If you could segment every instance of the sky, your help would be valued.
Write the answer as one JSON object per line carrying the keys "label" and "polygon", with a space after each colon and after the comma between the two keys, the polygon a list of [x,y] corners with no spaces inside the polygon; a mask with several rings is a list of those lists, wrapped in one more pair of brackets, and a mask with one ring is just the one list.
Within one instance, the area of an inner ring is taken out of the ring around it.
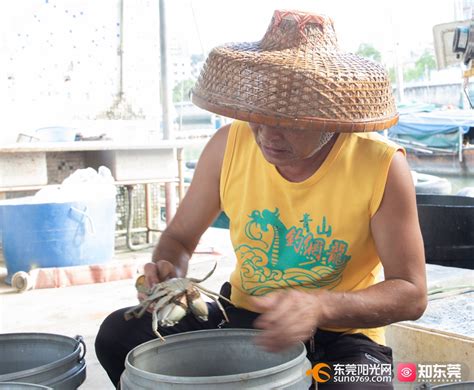
{"label": "sky", "polygon": [[379,51],[387,62],[393,53],[393,49],[396,42],[403,57],[408,57],[411,51],[420,52],[424,48],[433,44],[433,36],[432,29],[435,24],[446,23],[456,20],[456,16],[462,16],[462,4],[472,6],[474,0],[400,0],[396,1],[370,0],[240,0],[236,1],[226,0],[174,0],[167,3],[167,14],[173,20],[181,20],[181,23],[171,23],[168,27],[171,34],[185,41],[192,53],[207,52],[213,47],[222,43],[237,41],[257,41],[262,37],[271,19],[274,9],[295,9],[325,14],[333,18],[341,49],[355,52],[361,43],[370,43]]}

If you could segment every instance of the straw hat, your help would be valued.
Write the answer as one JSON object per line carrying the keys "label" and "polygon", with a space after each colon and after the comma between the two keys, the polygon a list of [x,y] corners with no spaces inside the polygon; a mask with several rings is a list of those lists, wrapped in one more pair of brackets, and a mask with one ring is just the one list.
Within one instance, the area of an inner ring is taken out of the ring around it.
{"label": "straw hat", "polygon": [[199,107],[224,116],[273,126],[336,132],[361,132],[382,130],[397,124],[398,118],[386,70],[379,64],[351,53],[344,53],[339,50],[332,20],[323,16],[295,11],[281,11],[277,10],[262,41],[250,43],[233,43],[214,48],[209,56],[193,91],[192,101]]}

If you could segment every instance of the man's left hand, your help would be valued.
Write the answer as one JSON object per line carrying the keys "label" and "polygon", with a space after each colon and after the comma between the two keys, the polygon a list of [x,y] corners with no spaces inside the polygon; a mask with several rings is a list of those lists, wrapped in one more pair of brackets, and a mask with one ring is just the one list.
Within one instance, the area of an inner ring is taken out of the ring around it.
{"label": "man's left hand", "polygon": [[276,292],[263,297],[253,297],[252,302],[258,312],[262,313],[254,323],[254,327],[264,331],[257,337],[257,343],[267,351],[276,352],[290,347],[300,341],[304,342],[312,338],[318,325],[321,312],[318,308],[318,296],[296,290],[288,290],[286,291]]}

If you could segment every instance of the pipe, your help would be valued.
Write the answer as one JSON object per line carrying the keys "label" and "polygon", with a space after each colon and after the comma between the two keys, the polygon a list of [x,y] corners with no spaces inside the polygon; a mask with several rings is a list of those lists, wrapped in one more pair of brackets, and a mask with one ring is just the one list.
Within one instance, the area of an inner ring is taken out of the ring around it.
{"label": "pipe", "polygon": [[128,205],[127,233],[126,236],[126,245],[128,249],[132,251],[136,251],[146,249],[154,246],[154,243],[148,243],[135,245],[132,241],[132,234],[133,216],[134,212],[133,205],[133,195],[134,185],[127,185]]}

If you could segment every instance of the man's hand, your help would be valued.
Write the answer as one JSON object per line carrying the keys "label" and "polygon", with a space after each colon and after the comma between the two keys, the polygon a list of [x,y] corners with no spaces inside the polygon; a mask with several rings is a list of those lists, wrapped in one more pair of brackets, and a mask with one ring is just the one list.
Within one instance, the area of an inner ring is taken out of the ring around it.
{"label": "man's hand", "polygon": [[318,295],[294,290],[288,290],[286,291],[276,292],[263,297],[256,297],[252,298],[252,302],[258,311],[262,313],[254,323],[255,327],[263,330],[263,332],[257,339],[257,343],[265,349],[272,352],[280,351],[293,345],[300,341],[304,342],[310,339],[313,335],[318,325],[322,310],[318,310]]}
{"label": "man's hand", "polygon": [[[175,266],[170,262],[166,260],[160,260],[155,263],[153,262],[146,263],[144,267],[145,282],[148,289],[159,283],[172,278],[178,277],[178,272]],[[138,292],[138,299],[141,303],[146,297],[146,294]]]}

